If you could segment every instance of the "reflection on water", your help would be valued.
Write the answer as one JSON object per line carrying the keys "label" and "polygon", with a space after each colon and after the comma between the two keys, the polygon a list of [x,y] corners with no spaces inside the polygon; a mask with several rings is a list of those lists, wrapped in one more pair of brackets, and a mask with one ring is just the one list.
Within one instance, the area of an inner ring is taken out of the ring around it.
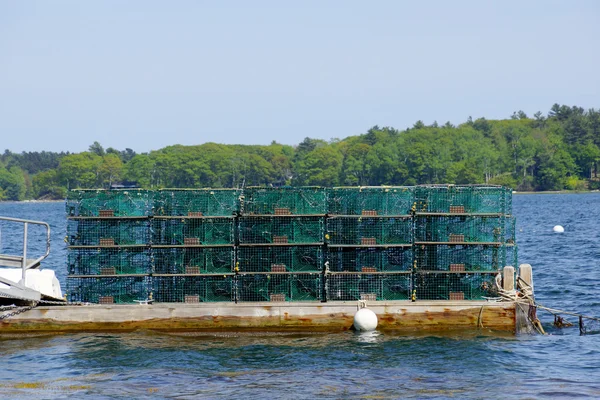
{"label": "reflection on water", "polygon": [[362,343],[373,344],[379,343],[382,340],[383,336],[380,332],[374,331],[370,331],[372,332],[355,332],[356,339],[358,343]]}
{"label": "reflection on water", "polygon": [[[519,336],[483,331],[438,333],[352,332],[328,333],[171,333],[139,332],[124,334],[77,334],[0,339],[0,398],[176,398],[180,399],[249,397],[254,398],[355,398],[359,399],[434,398],[481,398],[600,397],[600,335],[580,336],[577,328],[561,330],[552,327],[552,316],[539,312],[549,336]],[[533,264],[537,297],[543,305],[600,316],[600,194],[580,195],[547,195],[515,196],[513,201],[517,224],[520,261]],[[63,203],[25,204],[0,202],[0,215],[47,220],[52,226],[53,254],[46,265],[53,267],[63,283],[65,275],[64,208]],[[553,234],[552,227],[558,224],[565,226],[565,234]]]}

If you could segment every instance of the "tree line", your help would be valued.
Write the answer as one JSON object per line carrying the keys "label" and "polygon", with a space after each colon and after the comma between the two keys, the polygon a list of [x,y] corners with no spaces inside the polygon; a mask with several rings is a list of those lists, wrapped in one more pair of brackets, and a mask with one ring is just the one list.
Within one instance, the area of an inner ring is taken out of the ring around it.
{"label": "tree line", "polygon": [[100,143],[94,142],[87,151],[79,153],[27,152],[16,154],[6,149],[0,157],[0,200],[49,199],[63,199],[67,190],[75,188],[109,188],[120,183],[145,188],[241,187],[248,186],[365,186],[451,183],[460,184],[500,184],[522,191],[599,189],[598,165],[600,161],[600,110],[554,104],[546,116],[539,112],[530,117],[520,110],[505,120],[469,119],[456,127],[450,123],[426,125],[421,121],[402,131],[389,127],[373,127],[363,134],[329,141],[307,138],[294,147],[273,142],[269,145],[227,145],[212,143],[191,146],[175,145],[140,154],[129,148],[122,151],[112,148],[104,149]]}

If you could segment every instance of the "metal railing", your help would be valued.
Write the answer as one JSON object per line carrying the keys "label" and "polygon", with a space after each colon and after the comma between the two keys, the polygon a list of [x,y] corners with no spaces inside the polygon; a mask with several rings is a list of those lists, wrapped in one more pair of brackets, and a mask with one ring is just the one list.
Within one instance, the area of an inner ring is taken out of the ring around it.
{"label": "metal railing", "polygon": [[[19,223],[23,224],[23,240],[22,255],[16,255],[0,254],[0,266],[19,267],[22,269],[22,277],[23,283],[25,283],[26,275],[26,271],[31,268],[38,266],[40,262],[48,256],[50,252],[50,227],[48,223],[40,221],[31,220],[6,217],[0,217],[0,221],[5,221]],[[29,224],[41,225],[46,228],[46,249],[44,254],[37,258],[32,260],[27,260],[28,236],[28,228]]]}

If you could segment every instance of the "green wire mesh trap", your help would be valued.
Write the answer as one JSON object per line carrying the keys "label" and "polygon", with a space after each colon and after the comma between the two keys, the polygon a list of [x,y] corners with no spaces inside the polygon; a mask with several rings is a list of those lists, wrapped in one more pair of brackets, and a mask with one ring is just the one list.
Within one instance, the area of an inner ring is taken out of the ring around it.
{"label": "green wire mesh trap", "polygon": [[191,190],[179,189],[163,189],[155,193],[154,214],[158,216],[229,216],[238,214],[241,191],[237,189],[195,189]]}
{"label": "green wire mesh trap", "polygon": [[414,247],[415,261],[415,266],[417,270],[434,271],[498,271],[508,265],[516,267],[518,264],[516,246],[470,245],[419,245]]}
{"label": "green wire mesh trap", "polygon": [[262,247],[238,247],[237,254],[237,266],[240,272],[317,272],[322,271],[324,262],[323,249],[321,246],[266,246]]}
{"label": "green wire mesh trap", "polygon": [[322,298],[321,274],[301,273],[273,273],[271,274],[241,274],[236,277],[238,294],[237,301],[242,302],[250,301],[271,302],[294,301],[320,301]]}
{"label": "green wire mesh trap", "polygon": [[153,264],[153,272],[159,274],[203,274],[226,273],[232,273],[235,260],[235,252],[233,246],[229,247],[192,247],[170,248],[152,248]]}
{"label": "green wire mesh trap", "polygon": [[465,215],[459,216],[428,216],[415,216],[415,242],[469,242],[473,243],[482,242],[507,243],[515,243],[515,220],[513,217],[499,216],[469,216]]}
{"label": "green wire mesh trap", "polygon": [[466,186],[454,185],[433,185],[431,186],[417,186],[415,192],[415,204],[414,211],[419,212],[450,213],[493,213],[510,214],[512,211],[512,191],[508,188],[497,186],[482,186],[470,185]]}
{"label": "green wire mesh trap", "polygon": [[415,191],[414,187],[372,187],[350,188],[341,187],[329,189],[328,194],[328,214],[334,215],[406,215],[410,213],[415,200],[414,195]]}
{"label": "green wire mesh trap", "polygon": [[317,187],[271,188],[255,187],[251,187],[244,190],[244,194],[241,203],[240,210],[243,215],[291,215],[324,215],[327,210],[327,193],[325,188]]}
{"label": "green wire mesh trap", "polygon": [[205,218],[200,217],[162,218],[157,217],[153,219],[152,223],[153,237],[153,244],[158,245],[221,245],[234,244],[235,237],[234,226],[235,228],[234,219],[225,217]]}
{"label": "green wire mesh trap", "polygon": [[413,264],[413,253],[411,248],[398,248],[394,247],[386,248],[335,248],[331,247],[328,252],[329,271],[335,272],[410,272]]}
{"label": "green wire mesh trap", "polygon": [[482,300],[487,297],[497,297],[498,293],[495,281],[497,273],[474,273],[452,272],[421,272],[414,275],[414,283],[417,299],[422,300]]}
{"label": "green wire mesh trap", "polygon": [[147,245],[150,241],[150,223],[148,219],[96,219],[93,218],[89,219],[69,219],[67,223],[67,241],[70,246],[117,246],[140,245]]}
{"label": "green wire mesh trap", "polygon": [[408,244],[412,244],[413,228],[413,221],[411,217],[332,217],[327,219],[327,234],[326,238],[329,244],[352,245],[377,245]]}
{"label": "green wire mesh trap", "polygon": [[370,273],[338,273],[327,276],[326,289],[327,300],[334,301],[346,301],[367,300],[371,301],[388,300],[406,300],[410,298],[412,285],[411,273],[382,274]]}
{"label": "green wire mesh trap", "polygon": [[129,274],[148,274],[152,272],[151,261],[151,253],[150,249],[142,247],[134,248],[83,248],[71,249],[68,254],[68,273],[71,275],[106,275]]}
{"label": "green wire mesh trap", "polygon": [[147,276],[123,276],[121,277],[67,277],[67,289],[69,301],[74,302],[84,302],[106,304],[135,303],[138,301],[144,301],[148,299],[150,295],[151,283],[151,278]]}
{"label": "green wire mesh trap", "polygon": [[67,215],[72,216],[121,217],[134,217],[147,216],[152,214],[154,198],[154,192],[145,190],[135,189],[130,190],[72,190],[67,193],[66,208]]}
{"label": "green wire mesh trap", "polygon": [[153,292],[153,297],[156,302],[196,303],[205,302],[230,302],[234,300],[234,293],[235,286],[234,282],[235,276],[231,274],[229,275],[193,276],[154,276],[152,288]]}
{"label": "green wire mesh trap", "polygon": [[239,243],[244,244],[285,244],[324,243],[324,217],[296,217],[274,216],[272,217],[240,217],[238,221],[238,227]]}

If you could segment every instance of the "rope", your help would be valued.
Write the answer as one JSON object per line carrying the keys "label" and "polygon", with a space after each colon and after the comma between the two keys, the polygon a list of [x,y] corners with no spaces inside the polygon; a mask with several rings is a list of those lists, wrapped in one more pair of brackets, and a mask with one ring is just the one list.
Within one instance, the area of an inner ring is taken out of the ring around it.
{"label": "rope", "polygon": [[484,328],[482,321],[482,315],[484,307],[484,305],[482,305],[480,310],[479,313],[478,317],[477,326],[481,328]]}
{"label": "rope", "polygon": [[495,284],[499,297],[499,301],[508,301],[516,303],[523,313],[526,313],[522,305],[527,305],[530,310],[526,314],[529,321],[539,334],[546,335],[540,320],[537,317],[535,311],[538,307],[533,296],[533,287],[519,277],[517,279],[517,288],[520,290],[506,290],[501,287],[501,279],[500,275],[496,275]]}
{"label": "rope", "polygon": [[538,304],[538,308],[547,311],[553,315],[557,315],[561,314],[574,316],[597,321],[600,321],[600,318],[596,317],[588,316],[581,314],[552,308],[546,307]]}

